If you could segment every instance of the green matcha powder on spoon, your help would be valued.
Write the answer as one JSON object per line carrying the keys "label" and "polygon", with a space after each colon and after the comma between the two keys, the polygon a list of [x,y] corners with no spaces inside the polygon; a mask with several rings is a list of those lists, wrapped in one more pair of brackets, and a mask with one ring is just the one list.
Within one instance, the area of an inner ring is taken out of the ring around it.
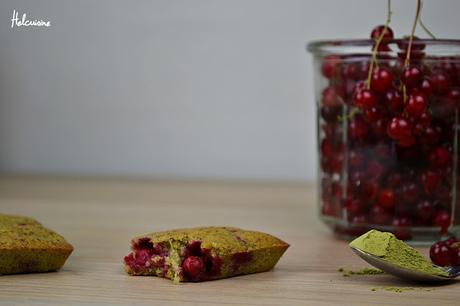
{"label": "green matcha powder on spoon", "polygon": [[415,249],[395,237],[392,233],[386,232],[381,232],[376,230],[372,230],[353,240],[349,245],[355,253],[370,264],[388,273],[404,279],[419,281],[445,281],[456,277],[460,275],[460,267],[440,267],[433,264]]}

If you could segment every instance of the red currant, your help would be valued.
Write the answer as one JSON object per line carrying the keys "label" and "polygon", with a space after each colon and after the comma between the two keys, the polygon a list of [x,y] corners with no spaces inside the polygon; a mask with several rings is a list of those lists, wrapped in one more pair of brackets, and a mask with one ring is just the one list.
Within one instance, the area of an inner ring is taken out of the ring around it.
{"label": "red currant", "polygon": [[373,92],[367,89],[363,89],[361,90],[357,90],[354,95],[354,104],[358,107],[363,108],[367,108],[375,106],[377,103],[377,99]]}
{"label": "red currant", "polygon": [[[413,36],[412,46],[411,47],[412,51],[420,51],[425,49],[425,44],[422,42],[420,40],[417,36]],[[402,40],[398,41],[398,47],[402,50],[407,51],[409,47],[410,38],[409,36],[405,36]]]}
{"label": "red currant", "polygon": [[359,215],[352,216],[350,222],[354,224],[366,224],[368,221],[367,216],[363,214]]}
{"label": "red currant", "polygon": [[416,210],[416,214],[419,219],[424,222],[428,221],[430,223],[426,224],[422,224],[425,225],[431,225],[431,218],[433,214],[434,210],[433,204],[429,201],[427,200],[423,200],[417,204]]}
{"label": "red currant", "polygon": [[[375,202],[376,198],[379,193],[379,185],[376,178],[370,177],[369,181],[363,184],[363,186],[361,194],[364,201],[368,201],[365,203]],[[366,174],[369,176],[370,175],[369,170]],[[382,166],[381,170],[385,171],[385,170]],[[382,175],[377,175],[378,178]],[[382,172],[383,176],[384,172]]]}
{"label": "red currant", "polygon": [[322,105],[329,107],[336,107],[341,105],[341,100],[343,96],[343,92],[337,87],[329,86],[323,90],[322,95]]}
{"label": "red currant", "polygon": [[344,206],[347,211],[349,215],[357,215],[363,212],[364,208],[362,201],[356,198],[348,197],[345,201]]}
{"label": "red currant", "polygon": [[[424,57],[424,53],[421,51],[425,48],[425,44],[419,41],[418,37],[414,36],[413,36],[411,49],[410,60],[411,63],[418,62]],[[409,47],[410,38],[407,36],[402,39],[403,40],[398,41],[398,46],[402,51],[401,53],[397,53],[399,54],[397,55],[405,61]]]}
{"label": "red currant", "polygon": [[431,165],[436,168],[445,168],[449,166],[450,166],[452,157],[451,158],[451,154],[446,148],[442,147],[437,147],[430,153],[429,158]]}
{"label": "red currant", "polygon": [[193,281],[197,281],[202,280],[205,274],[205,270],[206,268],[203,260],[201,257],[193,256],[189,256],[183,261],[182,266],[186,275]]}
{"label": "red currant", "polygon": [[435,92],[442,95],[447,93],[450,87],[450,80],[448,76],[448,75],[443,72],[439,71],[436,72],[431,75],[432,82],[433,88]]}
{"label": "red currant", "polygon": [[371,128],[372,126],[372,130],[375,136],[380,139],[384,139],[386,137],[387,133],[388,120],[385,118],[381,118],[372,123]]}
{"label": "red currant", "polygon": [[423,127],[427,128],[431,123],[431,116],[429,112],[427,111],[426,111],[422,113],[418,119],[418,120],[422,125]]}
{"label": "red currant", "polygon": [[460,266],[460,247],[458,246],[450,246],[452,259],[452,266]]}
{"label": "red currant", "polygon": [[335,147],[331,140],[327,138],[324,138],[321,142],[321,143],[320,147],[322,156],[326,158],[330,158],[334,153],[335,151]]}
{"label": "red currant", "polygon": [[371,209],[370,216],[371,222],[381,225],[386,225],[391,224],[391,214],[386,210],[382,207],[378,205],[374,205]]}
{"label": "red currant", "polygon": [[396,113],[400,112],[402,110],[403,106],[403,100],[399,90],[393,89],[391,89],[386,92],[385,97],[385,101],[388,108],[391,112]]}
{"label": "red currant", "polygon": [[427,108],[427,104],[426,100],[424,96],[419,94],[414,94],[410,95],[405,109],[407,113],[416,118],[418,118],[425,112]]}
{"label": "red currant", "polygon": [[323,199],[322,202],[322,214],[330,216],[338,217],[339,216],[340,208],[335,205],[327,200]]}
{"label": "red currant", "polygon": [[393,226],[398,227],[408,227],[412,225],[412,221],[409,217],[405,216],[401,216],[394,218],[393,222]]}
{"label": "red currant", "polygon": [[425,78],[426,79],[423,79],[421,83],[419,88],[421,93],[425,95],[426,97],[430,97],[431,96],[433,92],[433,88],[432,84],[430,80]]}
{"label": "red currant", "polygon": [[393,139],[397,140],[408,139],[412,137],[412,127],[409,122],[409,121],[404,118],[400,117],[394,117],[390,122],[388,126],[387,131],[388,135]]}
{"label": "red currant", "polygon": [[393,81],[393,76],[391,72],[388,68],[383,67],[379,67],[381,68],[378,68],[373,71],[371,83],[372,89],[380,93],[384,93],[387,90],[391,88]]}
{"label": "red currant", "polygon": [[368,123],[372,123],[376,121],[381,118],[383,111],[381,108],[375,107],[372,107],[364,109],[364,118]]}
{"label": "red currant", "polygon": [[[361,191],[364,184],[364,173],[361,171],[358,170],[351,172],[348,179],[349,183],[348,185],[350,193],[350,194],[357,193]],[[346,202],[347,201],[352,198],[347,198]]]}
{"label": "red currant", "polygon": [[434,193],[436,190],[440,182],[440,178],[439,174],[431,170],[427,170],[423,172],[422,173],[420,177],[422,185],[426,194],[430,195]]}
{"label": "red currant", "polygon": [[455,88],[451,88],[448,93],[448,98],[454,105],[459,106],[460,104],[460,89],[456,87]]}
{"label": "red currant", "polygon": [[380,26],[376,26],[372,31],[370,37],[371,39],[375,40],[379,39],[382,34],[383,33],[384,33],[383,38],[383,40],[389,40],[393,39],[394,35],[392,30],[390,27],[386,27],[386,30],[384,25],[378,25]]}
{"label": "red currant", "polygon": [[365,156],[362,152],[355,150],[351,150],[349,153],[349,165],[354,168],[359,168],[364,165],[365,161]]}
{"label": "red currant", "polygon": [[331,56],[327,56],[323,59],[322,68],[322,73],[326,78],[331,79],[335,77],[339,74],[339,69],[340,57],[333,55],[329,55]]}
{"label": "red currant", "polygon": [[449,227],[451,223],[451,218],[450,214],[446,211],[442,210],[437,211],[434,218],[434,225],[440,227],[442,232],[445,232]]}
{"label": "red currant", "polygon": [[380,192],[379,201],[380,204],[383,208],[388,209],[392,209],[395,205],[396,200],[395,197],[394,191],[391,189],[384,189]]}
{"label": "red currant", "polygon": [[344,63],[343,71],[343,75],[345,79],[357,80],[360,78],[359,71],[360,68],[358,63],[351,62],[353,63]]}
{"label": "red currant", "polygon": [[366,174],[369,179],[369,180],[376,181],[377,181],[384,176],[386,169],[379,161],[373,160],[367,165]]}
{"label": "red currant", "polygon": [[420,192],[418,185],[412,182],[408,182],[402,186],[401,195],[403,201],[407,203],[413,203],[417,201],[419,194],[419,190]]}
{"label": "red currant", "polygon": [[403,73],[401,77],[402,81],[408,89],[414,88],[418,86],[423,76],[423,74],[420,68],[416,66],[409,66],[403,70]]}
{"label": "red currant", "polygon": [[430,257],[433,262],[434,263],[439,266],[450,266],[452,263],[452,256],[451,249],[443,242],[438,242],[434,244],[433,244],[430,249]]}
{"label": "red currant", "polygon": [[355,116],[354,118],[349,121],[348,133],[350,138],[350,139],[361,142],[365,140],[368,136],[368,126],[364,120],[359,116]]}

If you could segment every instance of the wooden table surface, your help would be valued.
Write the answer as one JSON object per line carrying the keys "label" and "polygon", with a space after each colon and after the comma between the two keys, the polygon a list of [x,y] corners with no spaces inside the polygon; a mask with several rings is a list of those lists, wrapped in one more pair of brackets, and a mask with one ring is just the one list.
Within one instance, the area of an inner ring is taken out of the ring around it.
{"label": "wooden table surface", "polygon": [[[460,283],[456,282],[437,287],[429,287],[400,293],[371,289],[386,286],[414,287],[418,284],[405,283],[388,275],[343,277],[337,268],[359,269],[367,266],[349,250],[346,243],[335,239],[317,217],[316,196],[314,186],[286,184],[175,182],[140,180],[116,180],[1,177],[0,182],[0,209],[2,213],[22,214],[34,217],[44,224],[65,236],[74,245],[75,250],[61,271],[54,273],[0,276],[0,305],[284,305],[418,305],[437,305],[441,306],[460,305]],[[211,282],[174,284],[168,280],[152,277],[132,277],[125,274],[122,267],[122,258],[129,252],[129,241],[132,236],[151,231],[198,225],[231,225],[271,233],[292,244],[273,271]]]}

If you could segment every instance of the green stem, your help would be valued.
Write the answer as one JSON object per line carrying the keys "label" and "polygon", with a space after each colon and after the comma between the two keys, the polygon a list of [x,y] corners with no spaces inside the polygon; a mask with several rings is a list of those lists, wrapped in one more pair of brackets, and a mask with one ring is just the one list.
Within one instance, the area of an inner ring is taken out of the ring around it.
{"label": "green stem", "polygon": [[339,122],[343,122],[346,119],[352,119],[356,114],[360,113],[360,109],[358,108],[352,108],[348,114],[349,115],[344,116],[338,115],[337,118]]}
{"label": "green stem", "polygon": [[[420,14],[419,19],[419,24],[426,33],[433,39],[437,39],[433,33],[425,26],[422,20],[422,16]],[[423,10],[423,1],[421,4],[421,10]]]}
{"label": "green stem", "polygon": [[414,37],[415,32],[417,24],[419,20],[421,8],[421,0],[417,0],[417,5],[416,14],[412,29],[411,34],[409,38],[409,43],[407,51],[407,53],[404,65],[405,67],[409,66],[410,62],[410,56],[411,54]]}
{"label": "green stem", "polygon": [[[419,21],[420,13],[422,5],[421,0],[417,0],[417,6],[415,18],[412,28],[412,30],[409,39],[409,43],[407,51],[406,58],[404,63],[404,67],[408,67],[410,63],[410,59],[414,37],[415,32],[418,21]],[[408,97],[407,96],[407,90],[405,85],[403,85],[403,100],[405,104],[406,102]]]}
{"label": "green stem", "polygon": [[377,55],[379,47],[385,35],[391,21],[392,12],[391,9],[391,0],[387,0],[387,17],[386,22],[385,22],[383,31],[377,39],[374,47],[372,51],[372,58],[371,63],[369,69],[367,81],[367,89],[370,89],[372,76],[374,65],[378,67],[377,59]]}

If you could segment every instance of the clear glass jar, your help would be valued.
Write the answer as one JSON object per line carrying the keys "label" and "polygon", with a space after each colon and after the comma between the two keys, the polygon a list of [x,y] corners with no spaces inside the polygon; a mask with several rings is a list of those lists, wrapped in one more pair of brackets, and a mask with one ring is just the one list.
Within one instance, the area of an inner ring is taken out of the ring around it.
{"label": "clear glass jar", "polygon": [[[460,234],[460,178],[458,140],[458,112],[460,105],[460,40],[417,40],[413,42],[409,69],[405,63],[408,47],[408,40],[391,40],[381,46],[376,54],[369,87],[368,78],[374,40],[320,41],[309,43],[308,48],[314,57],[315,93],[317,109],[317,130],[319,158],[319,202],[321,219],[339,236],[349,238],[359,235],[370,229],[376,229],[393,232],[400,238],[416,244],[427,244],[449,235]],[[371,98],[364,93],[365,88],[370,90]],[[380,75],[375,71],[384,72],[388,75]]]}

